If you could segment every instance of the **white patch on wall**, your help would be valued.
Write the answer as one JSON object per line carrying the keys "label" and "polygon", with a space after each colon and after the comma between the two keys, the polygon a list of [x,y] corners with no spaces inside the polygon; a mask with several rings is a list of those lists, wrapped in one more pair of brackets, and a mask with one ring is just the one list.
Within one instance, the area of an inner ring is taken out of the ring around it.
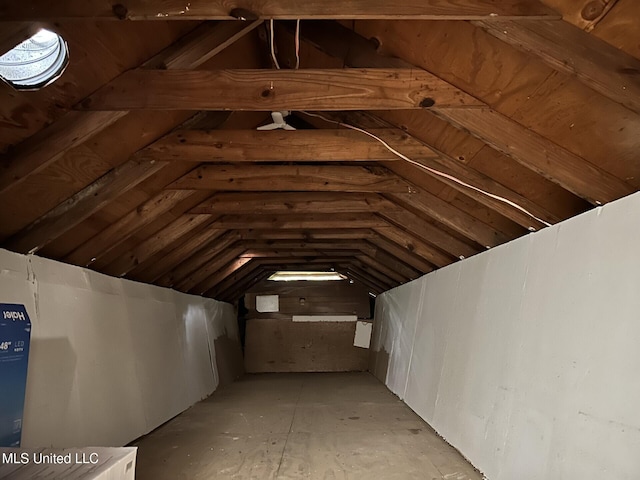
{"label": "white patch on wall", "polygon": [[264,313],[279,312],[279,299],[278,295],[256,295],[256,310],[259,312]]}
{"label": "white patch on wall", "polygon": [[373,323],[371,322],[357,321],[354,339],[354,346],[369,349],[372,333],[372,327]]}
{"label": "white patch on wall", "polygon": [[293,315],[292,319],[294,323],[295,322],[357,322],[357,315]]}

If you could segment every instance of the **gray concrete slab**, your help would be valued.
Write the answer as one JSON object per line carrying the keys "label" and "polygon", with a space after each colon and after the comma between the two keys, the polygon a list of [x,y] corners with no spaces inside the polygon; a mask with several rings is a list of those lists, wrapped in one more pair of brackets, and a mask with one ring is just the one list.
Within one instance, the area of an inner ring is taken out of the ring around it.
{"label": "gray concrete slab", "polygon": [[137,480],[190,479],[373,479],[481,480],[482,476],[454,449],[435,434],[432,429],[369,373],[311,373],[307,374],[270,374],[248,375],[236,383],[228,385],[150,434],[134,443],[138,447]]}

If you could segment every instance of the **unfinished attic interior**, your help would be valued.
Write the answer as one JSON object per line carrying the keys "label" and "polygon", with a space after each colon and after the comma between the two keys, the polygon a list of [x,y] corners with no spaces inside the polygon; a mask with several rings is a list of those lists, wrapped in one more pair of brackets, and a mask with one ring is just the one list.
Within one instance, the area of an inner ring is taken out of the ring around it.
{"label": "unfinished attic interior", "polygon": [[[126,0],[0,1],[0,414],[1,479],[32,479],[34,468],[49,468],[51,478],[114,479],[286,479],[637,480],[640,476],[640,349],[640,193],[640,2],[636,0],[326,0],[318,1]],[[43,448],[46,455],[73,455],[73,460],[36,465]]]}

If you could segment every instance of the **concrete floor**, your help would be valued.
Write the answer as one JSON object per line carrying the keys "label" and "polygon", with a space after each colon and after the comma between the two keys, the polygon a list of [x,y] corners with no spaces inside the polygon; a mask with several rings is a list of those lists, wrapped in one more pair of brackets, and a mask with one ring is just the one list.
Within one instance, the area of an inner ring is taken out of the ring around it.
{"label": "concrete floor", "polygon": [[414,479],[479,480],[483,477],[457,452],[433,432],[430,427],[371,375],[367,373],[311,373],[307,374],[274,374],[248,375],[238,382],[221,388],[209,397],[134,444],[139,447],[136,474],[137,480],[220,479]]}

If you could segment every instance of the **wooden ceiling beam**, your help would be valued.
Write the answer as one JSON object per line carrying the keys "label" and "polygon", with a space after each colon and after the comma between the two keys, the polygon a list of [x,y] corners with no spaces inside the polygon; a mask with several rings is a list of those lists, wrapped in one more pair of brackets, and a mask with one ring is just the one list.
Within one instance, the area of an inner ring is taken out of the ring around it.
{"label": "wooden ceiling beam", "polygon": [[34,253],[90,216],[112,200],[140,183],[166,166],[167,162],[143,161],[139,160],[134,158],[115,168],[56,207],[8,240],[4,247],[20,253]]}
{"label": "wooden ceiling beam", "polygon": [[146,261],[142,262],[127,275],[127,277],[140,281],[148,283],[153,283],[161,277],[186,261],[197,251],[203,247],[210,244],[226,232],[226,230],[220,229],[205,228],[194,234],[182,238],[175,242],[177,245],[169,251],[165,252],[161,251]]}
{"label": "wooden ceiling beam", "polygon": [[[157,160],[201,162],[315,162],[397,160],[397,156],[392,153],[379,142],[359,132],[345,129],[318,129],[293,131],[277,130],[268,131],[248,130],[176,130],[144,149],[142,153]],[[371,132],[395,148],[414,159],[433,158],[439,156],[434,151],[407,135],[401,129],[376,129]]]}
{"label": "wooden ceiling beam", "polygon": [[143,68],[154,69],[196,69],[258,27],[262,24],[262,19],[248,22],[205,22],[179,39],[153,58],[143,64]]}
{"label": "wooden ceiling beam", "polygon": [[165,190],[139,205],[123,217],[112,223],[105,229],[100,231],[90,239],[79,246],[73,251],[63,258],[63,262],[81,266],[88,266],[115,248],[136,232],[170,210],[182,201],[193,195],[195,191],[183,190]]}
{"label": "wooden ceiling beam", "polygon": [[478,247],[474,247],[466,243],[425,220],[419,216],[410,211],[400,208],[393,210],[385,210],[380,213],[381,217],[395,225],[443,251],[456,258],[465,258],[473,255],[481,251]]}
{"label": "wooden ceiling beam", "polygon": [[377,251],[375,255],[369,255],[363,254],[356,257],[365,263],[369,263],[371,265],[377,265],[381,271],[396,275],[400,278],[401,283],[416,279],[422,275],[422,273],[385,252]]}
{"label": "wooden ceiling beam", "polygon": [[182,290],[194,294],[210,296],[212,291],[224,281],[223,286],[220,290],[224,290],[234,285],[244,277],[238,271],[243,267],[249,263],[249,267],[244,270],[255,270],[261,263],[265,259],[239,258],[235,257],[228,260],[215,271],[208,271],[208,277],[196,285],[189,289]]}
{"label": "wooden ceiling beam", "polygon": [[484,247],[489,248],[509,241],[514,238],[496,230],[478,219],[425,190],[421,189],[418,193],[410,194],[403,193],[397,194],[389,194],[385,196],[395,204],[404,207],[408,206],[422,213]]}
{"label": "wooden ceiling beam", "polygon": [[380,237],[396,244],[405,249],[409,252],[414,253],[424,259],[438,268],[448,265],[454,262],[456,259],[453,255],[439,249],[429,244],[422,238],[395,226],[389,226],[382,228],[374,228],[373,230],[380,235]]}
{"label": "wooden ceiling beam", "polygon": [[[529,230],[536,230],[544,228],[545,224],[518,209],[506,203],[453,180],[444,177],[434,172],[439,172],[457,179],[474,187],[512,202],[522,207],[536,217],[545,222],[552,224],[559,222],[560,218],[527,198],[499,183],[490,177],[474,169],[431,145],[427,146],[439,156],[433,159],[420,159],[407,155],[413,160],[420,164],[423,168],[418,167],[420,172],[433,178],[443,183]],[[379,116],[369,112],[353,113],[342,114],[345,121],[356,126],[363,126],[362,118],[387,128],[397,128],[396,126]],[[405,124],[405,134],[419,142],[425,142],[412,134],[411,124]],[[395,166],[388,166],[393,172]]]}
{"label": "wooden ceiling beam", "polygon": [[387,289],[392,288],[403,282],[390,277],[373,266],[364,263],[358,259],[351,259],[350,262],[351,268],[355,270],[365,277],[371,277],[381,283],[387,286]]}
{"label": "wooden ceiling beam", "polygon": [[311,241],[283,240],[263,240],[259,241],[251,240],[240,240],[239,244],[243,245],[249,251],[268,251],[270,250],[291,252],[320,251],[327,251],[332,252],[336,250],[357,250],[358,253],[363,252],[370,255],[375,255],[377,248],[364,240],[350,240],[346,241],[332,240],[323,242]]}
{"label": "wooden ceiling beam", "polygon": [[225,266],[230,262],[236,262],[239,266],[252,259],[240,256],[245,251],[243,246],[228,247],[208,262],[204,263],[189,275],[171,287],[181,291],[201,294],[207,290],[206,285],[210,276],[224,270]]}
{"label": "wooden ceiling beam", "polygon": [[[419,268],[415,267],[412,261],[405,261],[406,256],[398,256],[378,246],[371,254],[367,249],[362,249],[363,253],[370,257],[374,260],[395,270],[402,274],[407,278],[413,279],[417,278],[425,273],[432,271],[432,267],[424,271]],[[369,245],[374,246],[371,242]]]}
{"label": "wooden ceiling beam", "polygon": [[467,109],[463,111],[454,109],[434,109],[433,113],[440,118],[480,139],[492,147],[533,171],[595,205],[601,205],[635,192],[634,188],[620,179],[542,136],[492,109],[485,108],[475,110]]}
{"label": "wooden ceiling beam", "polygon": [[265,249],[261,248],[253,249],[246,248],[245,252],[238,256],[241,258],[294,258],[319,258],[328,256],[335,257],[353,257],[362,253],[360,250],[352,248],[353,249],[340,249],[325,251],[327,250],[309,249],[300,250],[298,249]]}
{"label": "wooden ceiling beam", "polygon": [[[327,268],[336,263],[344,260],[344,258],[338,257],[325,257],[318,259],[314,259],[290,257],[291,258],[258,258],[256,259],[244,258],[234,260],[221,269],[196,288],[190,293],[201,294],[215,297],[215,292],[219,291],[223,291],[234,285],[246,275],[246,270],[257,268],[262,265],[269,265],[278,266],[278,269],[286,269],[293,265],[305,265],[309,270],[313,270],[317,266],[322,266]],[[240,270],[247,263],[251,265],[247,268]]]}
{"label": "wooden ceiling beam", "polygon": [[266,279],[270,276],[270,272],[262,267],[259,267],[255,274],[251,276],[247,275],[234,285],[223,292],[220,292],[218,296],[218,300],[225,301],[231,303],[233,303],[238,300],[241,296],[255,285]]}
{"label": "wooden ceiling beam", "polygon": [[40,130],[20,143],[3,156],[0,166],[0,193],[17,186],[30,176],[41,171],[59,159],[67,152],[83,143],[125,116],[129,112],[123,111],[97,112],[86,112],[70,111],[58,120]]}
{"label": "wooden ceiling beam", "polygon": [[379,272],[385,275],[398,283],[404,283],[419,276],[418,274],[408,275],[400,272],[366,255],[359,255],[354,257],[364,265],[368,266],[375,269]]}
{"label": "wooden ceiling beam", "polygon": [[[184,257],[162,276],[158,277],[154,283],[160,286],[170,287],[179,283],[195,272],[204,265],[213,260],[227,249],[230,249],[238,239],[237,233],[227,231],[222,235],[217,235],[202,247],[185,253]],[[226,231],[221,229],[216,231]]]}
{"label": "wooden ceiling beam", "polygon": [[368,242],[379,249],[400,260],[422,273],[429,273],[435,269],[433,265],[422,257],[380,235],[376,235],[375,237],[368,239]]}
{"label": "wooden ceiling beam", "polygon": [[275,229],[292,229],[296,230],[317,229],[356,229],[380,227],[386,226],[387,222],[373,213],[356,213],[352,214],[299,214],[277,215],[235,215],[223,216],[214,223],[214,228],[221,228],[238,230]]}
{"label": "wooden ceiling beam", "polygon": [[325,192],[308,192],[240,193],[233,192],[231,193],[216,193],[206,201],[191,210],[191,213],[206,213],[218,215],[233,214],[247,215],[252,214],[266,214],[277,215],[286,214],[359,213],[374,212],[381,208],[387,203],[385,199],[376,194],[360,193]]}
{"label": "wooden ceiling beam", "polygon": [[[303,250],[327,251],[356,249],[365,254],[384,263],[391,264],[399,260],[419,273],[426,273],[433,270],[433,266],[416,255],[389,241],[372,232],[368,242],[363,238],[348,240],[340,240],[333,238],[326,241],[298,240],[288,240],[262,239],[258,241],[254,240],[240,240],[240,244],[250,250],[273,249],[273,250],[289,252],[296,250]],[[398,268],[404,268],[401,264]]]}
{"label": "wooden ceiling beam", "polygon": [[240,238],[244,240],[274,241],[281,240],[293,240],[310,242],[311,241],[324,241],[359,240],[379,237],[377,233],[368,229],[307,229],[305,230],[244,230],[238,231]]}
{"label": "wooden ceiling beam", "polygon": [[170,185],[168,188],[183,189],[199,189],[219,191],[232,191],[273,192],[277,191],[354,192],[386,192],[403,193],[413,191],[411,185],[383,167],[297,165],[293,166],[275,165],[205,165],[189,173]]}
{"label": "wooden ceiling beam", "polygon": [[3,2],[0,8],[0,21],[58,20],[62,19],[83,20],[225,20],[239,19],[248,20],[257,18],[286,20],[307,19],[376,19],[399,20],[464,20],[505,18],[512,19],[527,18],[554,19],[561,18],[555,11],[537,1],[503,0],[443,0],[439,1],[407,0],[392,2],[385,0],[343,0],[339,1],[315,0],[302,3],[296,0],[281,0],[277,2],[266,0],[241,0],[230,2],[223,0],[192,0],[187,4],[179,0],[129,0],[124,4],[94,0],[72,0],[53,6],[45,0],[32,0],[26,4],[18,2]]}
{"label": "wooden ceiling beam", "polygon": [[376,288],[380,292],[388,291],[392,286],[371,275],[361,270],[352,263],[345,263],[337,265],[336,270],[348,277],[362,282]]}
{"label": "wooden ceiling beam", "polygon": [[210,215],[194,214],[186,214],[181,216],[134,248],[119,257],[105,267],[100,272],[110,275],[122,277],[126,275],[138,265],[145,261],[183,236],[208,223],[213,219]]}
{"label": "wooden ceiling beam", "polygon": [[[458,128],[463,129],[524,166],[596,205],[605,203],[633,192],[633,188],[621,180],[524,126],[486,106],[482,108],[463,108],[449,109],[436,103],[429,111]],[[381,56],[369,41],[347,28],[334,22],[324,22],[307,25],[302,33],[302,38],[331,56],[344,59],[346,65],[353,68],[385,67],[422,69],[401,59]],[[346,47],[342,45],[348,45],[347,55],[343,57]]]}
{"label": "wooden ceiling beam", "polygon": [[81,102],[77,107],[86,110],[131,110],[138,109],[161,110],[242,110],[261,111],[288,110],[365,110],[373,108],[380,110],[428,108],[434,105],[453,108],[483,106],[481,102],[424,70],[406,69],[359,69],[209,70],[157,70],[135,69],[124,73]]}
{"label": "wooden ceiling beam", "polygon": [[477,21],[472,24],[482,28],[495,37],[517,48],[540,58],[552,68],[575,77],[593,90],[635,112],[640,114],[640,60],[602,40],[567,22],[532,21],[516,22],[499,20],[495,21]]}
{"label": "wooden ceiling beam", "polygon": [[[69,111],[61,118],[19,144],[3,157],[0,163],[0,193],[18,185],[28,177],[42,170],[60,158],[66,153],[129,114],[125,111],[91,112]],[[223,23],[214,25],[206,24],[198,27],[181,40],[161,52],[148,61],[143,66],[161,66],[168,69],[177,68],[195,68],[227,47],[257,26],[254,21],[250,25]]]}
{"label": "wooden ceiling beam", "polygon": [[226,279],[222,279],[216,284],[207,289],[202,295],[214,298],[218,300],[223,300],[229,296],[229,292],[233,290],[239,289],[240,285],[250,283],[251,279],[260,278],[268,272],[268,268],[264,268],[258,259],[241,262],[232,272],[231,270]]}
{"label": "wooden ceiling beam", "polygon": [[362,284],[366,287],[373,293],[377,295],[385,291],[386,287],[383,286],[369,277],[363,277],[352,270],[348,267],[344,265],[336,265],[336,271],[341,274]]}

